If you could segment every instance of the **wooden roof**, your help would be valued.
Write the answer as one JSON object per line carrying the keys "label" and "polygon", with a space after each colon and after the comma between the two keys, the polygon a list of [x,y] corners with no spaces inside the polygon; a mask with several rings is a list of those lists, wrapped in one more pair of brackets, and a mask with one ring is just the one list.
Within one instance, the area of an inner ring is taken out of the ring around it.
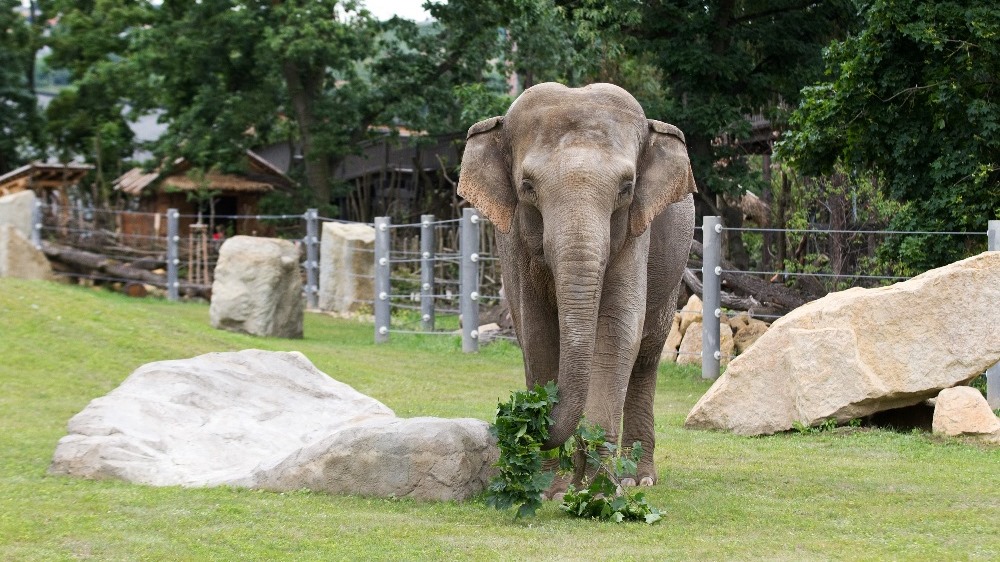
{"label": "wooden roof", "polygon": [[140,168],[133,168],[114,181],[114,188],[131,195],[140,195],[151,186],[161,189],[181,191],[196,191],[202,187],[215,191],[254,193],[269,192],[279,185],[291,185],[291,180],[274,166],[252,151],[246,150],[248,174],[224,174],[216,172],[208,172],[201,178],[188,176],[190,165],[182,159],[175,160],[172,173],[165,175],[160,170],[145,172]]}
{"label": "wooden roof", "polygon": [[72,162],[68,163],[45,163],[36,161],[6,173],[0,176],[0,193],[11,193],[28,189],[55,189],[76,184],[91,170],[95,168],[92,165]]}

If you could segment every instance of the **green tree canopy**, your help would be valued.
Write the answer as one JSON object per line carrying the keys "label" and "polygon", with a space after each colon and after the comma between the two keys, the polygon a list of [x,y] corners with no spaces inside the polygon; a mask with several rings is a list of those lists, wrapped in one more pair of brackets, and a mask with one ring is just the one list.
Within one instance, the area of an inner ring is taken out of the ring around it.
{"label": "green tree canopy", "polygon": [[40,141],[39,132],[40,126],[36,109],[36,102],[30,81],[33,66],[34,48],[33,33],[29,22],[16,10],[20,5],[19,0],[0,0],[0,174],[20,164],[35,151]]}
{"label": "green tree canopy", "polygon": [[[791,129],[779,150],[802,171],[809,174],[828,173],[838,161],[855,170],[875,172],[882,187],[892,198],[908,204],[906,211],[897,215],[892,226],[904,230],[984,232],[989,219],[1000,217],[1000,81],[1000,10],[989,0],[874,0],[863,9],[864,26],[860,32],[831,45],[826,54],[827,80],[804,90],[802,102],[791,118]],[[967,238],[915,237],[897,241],[896,254],[913,268],[924,269],[957,259],[970,250]]]}

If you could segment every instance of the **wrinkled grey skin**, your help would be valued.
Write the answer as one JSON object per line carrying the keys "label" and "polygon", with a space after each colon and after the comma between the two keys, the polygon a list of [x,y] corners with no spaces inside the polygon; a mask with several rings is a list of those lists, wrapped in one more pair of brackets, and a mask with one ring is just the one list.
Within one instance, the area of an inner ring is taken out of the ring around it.
{"label": "wrinkled grey skin", "polygon": [[640,105],[623,89],[606,83],[574,89],[548,82],[528,89],[513,103],[505,116],[484,120],[470,128],[457,192],[482,212],[496,227],[505,289],[524,359],[527,387],[556,380],[560,395],[546,448],[558,447],[572,435],[582,416],[605,429],[611,443],[621,437],[624,444],[641,441],[644,452],[633,484],[655,484],[653,407],[658,361],[675,311],[678,287],[691,244],[695,216],[692,195],[696,190],[682,133],[671,125],[647,119]]}

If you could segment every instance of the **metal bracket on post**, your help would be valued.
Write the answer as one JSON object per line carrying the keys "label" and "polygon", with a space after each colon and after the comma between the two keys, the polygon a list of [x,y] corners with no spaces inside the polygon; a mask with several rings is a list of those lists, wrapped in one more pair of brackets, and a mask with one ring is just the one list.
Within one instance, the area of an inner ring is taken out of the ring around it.
{"label": "metal bracket on post", "polygon": [[721,257],[722,247],[721,240],[722,226],[720,216],[705,216],[703,224],[703,271],[702,356],[702,378],[713,380],[719,378],[721,357],[720,340],[721,292]]}
{"label": "metal bracket on post", "polygon": [[32,208],[32,219],[31,242],[37,249],[41,249],[41,231],[43,227],[43,223],[42,208],[43,204],[41,200],[35,197],[34,204]]}
{"label": "metal bracket on post", "polygon": [[318,289],[319,249],[318,226],[318,209],[310,208],[306,212],[304,217],[306,221],[306,236],[305,240],[306,252],[306,260],[305,264],[307,280],[306,290],[305,288],[307,305],[308,309],[314,309],[318,308]]}
{"label": "metal bracket on post", "polygon": [[[987,400],[992,410],[1000,409],[1000,363],[998,363],[987,370]],[[993,251],[1000,251],[1000,220],[988,220],[988,250]],[[998,327],[994,325],[993,329],[996,330]]]}
{"label": "metal bracket on post", "polygon": [[476,209],[464,208],[460,231],[460,250],[461,254],[460,277],[460,310],[462,325],[462,348],[465,353],[478,352],[479,302],[479,262],[480,228],[481,219]]}
{"label": "metal bracket on post", "polygon": [[376,217],[374,223],[375,227],[374,270],[374,297],[375,343],[385,343],[389,341],[391,314],[390,300],[391,286],[390,274],[391,270],[389,258],[390,250],[390,217]]}
{"label": "metal bracket on post", "polygon": [[434,278],[435,234],[435,215],[421,215],[420,251],[421,255],[421,289],[420,293],[421,311],[421,328],[425,331],[433,331],[435,323]]}
{"label": "metal bracket on post", "polygon": [[179,211],[173,208],[167,209],[167,245],[166,249],[167,273],[167,298],[171,301],[175,301],[179,300],[179,289],[178,272],[180,263],[178,250],[180,241],[179,234]]}

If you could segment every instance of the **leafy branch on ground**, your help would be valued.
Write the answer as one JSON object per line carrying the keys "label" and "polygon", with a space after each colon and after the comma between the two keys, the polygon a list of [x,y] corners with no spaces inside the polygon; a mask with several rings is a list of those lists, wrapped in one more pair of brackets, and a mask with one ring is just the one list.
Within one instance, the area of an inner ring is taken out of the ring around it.
{"label": "leafy branch on ground", "polygon": [[517,505],[516,518],[533,515],[542,504],[542,494],[552,484],[555,474],[551,471],[542,471],[543,454],[541,447],[549,435],[548,429],[552,422],[550,415],[553,407],[558,401],[558,392],[554,382],[550,382],[543,387],[537,384],[534,389],[513,392],[508,402],[498,404],[496,419],[490,430],[497,437],[500,455],[496,465],[500,472],[491,482],[486,498],[487,504],[502,511]]}
{"label": "leafy branch on ground", "polygon": [[606,441],[606,431],[599,426],[581,423],[574,435],[565,445],[550,451],[542,451],[541,447],[548,437],[552,408],[558,401],[558,392],[554,381],[544,386],[536,385],[534,389],[513,392],[508,402],[498,404],[496,419],[490,430],[497,437],[500,454],[496,465],[499,469],[498,475],[491,481],[486,497],[487,504],[502,511],[517,506],[516,518],[533,516],[542,504],[542,495],[553,483],[556,473],[552,470],[543,471],[543,460],[558,460],[559,471],[571,471],[574,453],[580,451],[595,475],[578,492],[571,485],[560,508],[573,516],[617,521],[636,520],[654,523],[661,518],[660,512],[647,504],[643,493],[629,493],[622,484],[622,478],[635,475],[642,449],[639,441],[624,451],[615,444]]}
{"label": "leafy branch on ground", "polygon": [[[577,448],[584,454],[588,466],[596,472],[585,487],[577,490],[571,485],[564,497],[561,509],[572,516],[616,521],[643,521],[651,525],[661,519],[660,511],[648,504],[642,492],[631,493],[628,487],[622,485],[622,479],[635,476],[642,453],[641,443],[637,441],[629,448],[622,448],[606,440],[605,430],[598,425],[588,426],[581,424],[576,433]],[[607,454],[602,457],[602,448]]]}

